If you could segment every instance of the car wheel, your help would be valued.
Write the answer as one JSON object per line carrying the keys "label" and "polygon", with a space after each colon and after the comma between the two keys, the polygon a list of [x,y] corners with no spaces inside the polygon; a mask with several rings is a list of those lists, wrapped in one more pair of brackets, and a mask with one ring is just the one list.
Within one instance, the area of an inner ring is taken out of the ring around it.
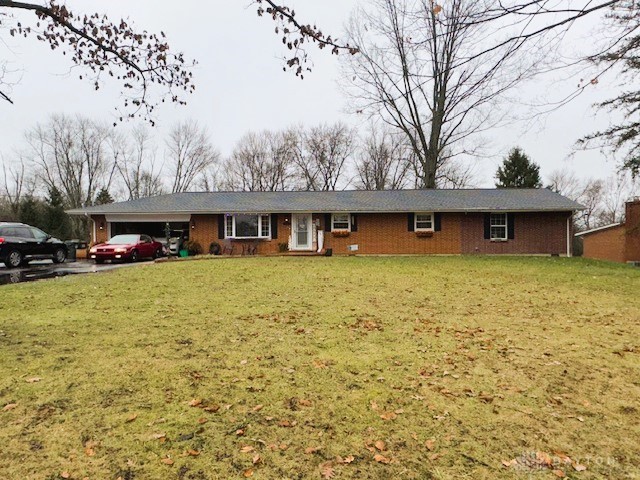
{"label": "car wheel", "polygon": [[53,258],[53,262],[57,264],[63,263],[66,259],[67,255],[64,249],[60,248],[54,252]]}
{"label": "car wheel", "polygon": [[131,254],[130,261],[133,263],[138,261],[138,252],[135,250],[133,250]]}
{"label": "car wheel", "polygon": [[16,268],[20,266],[23,260],[23,254],[17,250],[11,250],[8,254],[4,262],[7,268]]}
{"label": "car wheel", "polygon": [[162,256],[162,252],[161,248],[157,248],[159,249],[156,249],[153,255],[153,259],[156,259],[161,257]]}

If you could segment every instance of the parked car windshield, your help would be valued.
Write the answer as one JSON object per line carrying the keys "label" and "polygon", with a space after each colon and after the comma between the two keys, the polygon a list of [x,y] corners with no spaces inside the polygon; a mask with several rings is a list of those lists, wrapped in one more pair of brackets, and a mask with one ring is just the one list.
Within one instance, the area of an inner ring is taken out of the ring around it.
{"label": "parked car windshield", "polygon": [[119,245],[130,244],[134,244],[138,243],[139,235],[116,235],[110,239],[105,243],[110,244],[115,244]]}

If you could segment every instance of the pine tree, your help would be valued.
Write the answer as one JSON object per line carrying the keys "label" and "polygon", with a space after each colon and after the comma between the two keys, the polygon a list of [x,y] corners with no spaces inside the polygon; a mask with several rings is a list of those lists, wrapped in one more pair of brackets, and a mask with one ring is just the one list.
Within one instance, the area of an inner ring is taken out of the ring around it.
{"label": "pine tree", "polygon": [[107,188],[102,188],[98,193],[95,200],[94,205],[101,205],[113,203],[114,201]]}
{"label": "pine tree", "polygon": [[51,235],[60,239],[68,239],[71,235],[71,222],[69,217],[64,210],[64,200],[62,194],[58,188],[54,186],[49,189],[49,194],[47,200],[47,204],[45,208],[45,217],[43,222],[45,226],[45,230]]}
{"label": "pine tree", "polygon": [[42,201],[37,199],[31,195],[27,195],[20,203],[19,214],[19,222],[40,228],[44,227],[43,222],[43,217],[44,219]]}
{"label": "pine tree", "polygon": [[497,182],[495,184],[497,188],[540,188],[542,184],[539,171],[540,167],[536,164],[518,147],[514,147],[504,160],[502,166],[498,168],[496,175]]}

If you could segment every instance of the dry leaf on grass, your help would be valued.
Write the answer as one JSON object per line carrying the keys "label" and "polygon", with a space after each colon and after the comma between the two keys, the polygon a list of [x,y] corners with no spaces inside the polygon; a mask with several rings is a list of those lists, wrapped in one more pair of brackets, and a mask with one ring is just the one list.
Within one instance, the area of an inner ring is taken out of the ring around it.
{"label": "dry leaf on grass", "polygon": [[200,455],[200,451],[194,450],[195,449],[190,449],[186,451],[187,456],[198,456]]}
{"label": "dry leaf on grass", "polygon": [[130,423],[136,420],[139,414],[135,413],[133,414],[132,414],[126,419],[126,423]]}
{"label": "dry leaf on grass", "polygon": [[586,469],[588,468],[584,465],[576,463],[575,463],[572,465],[574,469],[575,470],[579,472],[588,470]]}
{"label": "dry leaf on grass", "polygon": [[60,477],[64,479],[70,479],[71,477],[70,473],[66,471],[62,471],[64,472],[61,472]]}
{"label": "dry leaf on grass", "polygon": [[261,404],[257,405],[251,409],[255,412],[257,412],[263,409],[263,405]]}
{"label": "dry leaf on grass", "polygon": [[326,479],[330,479],[335,477],[335,471],[331,462],[326,462],[320,465],[320,473],[322,477]]}
{"label": "dry leaf on grass", "polygon": [[434,449],[435,441],[434,439],[430,439],[426,441],[425,440],[425,445],[428,450],[431,451]]}
{"label": "dry leaf on grass", "polygon": [[261,458],[259,454],[257,454],[253,457],[252,462],[255,465],[261,462]]}
{"label": "dry leaf on grass", "polygon": [[309,400],[305,399],[301,399],[298,401],[298,405],[306,407],[310,407],[312,406],[312,402]]}
{"label": "dry leaf on grass", "polygon": [[557,470],[553,470],[552,472],[555,476],[559,478],[563,478],[566,477],[565,472],[559,469],[555,469]]}
{"label": "dry leaf on grass", "polygon": [[39,377],[33,377],[26,379],[27,384],[28,383],[36,383],[41,381],[41,378]]}
{"label": "dry leaf on grass", "polygon": [[207,419],[203,417],[201,418],[199,418],[198,421],[199,424],[203,424],[208,422],[208,419]]}
{"label": "dry leaf on grass", "polygon": [[249,468],[250,469],[246,469],[243,473],[243,476],[246,478],[252,477],[254,473],[253,469]]}
{"label": "dry leaf on grass", "polygon": [[19,405],[16,403],[11,403],[6,405],[5,405],[2,410],[6,412],[7,411],[9,411],[17,407]]}
{"label": "dry leaf on grass", "polygon": [[246,445],[246,446],[241,447],[240,452],[245,453],[253,452],[255,449],[254,447],[250,445]]}
{"label": "dry leaf on grass", "polygon": [[304,450],[305,454],[312,454],[316,453],[322,449],[322,447],[308,447]]}
{"label": "dry leaf on grass", "polygon": [[187,404],[192,407],[197,407],[201,405],[202,403],[202,399],[198,399],[194,398]]}
{"label": "dry leaf on grass", "polygon": [[389,464],[391,461],[390,459],[380,454],[376,454],[374,457],[374,460],[379,463],[385,464]]}
{"label": "dry leaf on grass", "polygon": [[375,444],[374,444],[377,450],[378,449],[380,451],[384,451],[386,448],[386,444],[384,441],[380,440],[376,441]]}
{"label": "dry leaf on grass", "polygon": [[214,413],[220,410],[220,406],[216,404],[213,404],[203,408],[204,411]]}
{"label": "dry leaf on grass", "polygon": [[394,420],[397,418],[397,414],[394,412],[386,412],[380,415],[380,417],[384,420]]}
{"label": "dry leaf on grass", "polygon": [[170,458],[166,457],[166,458],[161,459],[161,462],[166,465],[173,465],[174,463],[174,461]]}

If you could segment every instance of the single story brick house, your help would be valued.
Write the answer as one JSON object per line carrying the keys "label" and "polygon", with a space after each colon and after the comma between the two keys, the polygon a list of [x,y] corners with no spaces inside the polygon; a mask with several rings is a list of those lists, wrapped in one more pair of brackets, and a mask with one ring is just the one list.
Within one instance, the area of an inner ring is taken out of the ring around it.
{"label": "single story brick house", "polygon": [[578,233],[575,236],[583,239],[583,257],[620,262],[636,263],[640,261],[640,198],[626,203],[625,208],[625,222],[612,224]]}
{"label": "single story brick house", "polygon": [[189,239],[199,242],[206,253],[212,243],[234,245],[236,254],[250,243],[259,255],[275,253],[286,249],[291,252],[321,253],[331,249],[333,254],[515,254],[572,256],[572,214],[582,206],[548,189],[460,189],[454,190],[337,191],[333,192],[200,192],[171,194],[68,211],[69,214],[89,216],[93,222],[92,242],[102,242],[114,235],[125,233],[142,233],[156,237],[164,237],[167,227],[188,232]]}

